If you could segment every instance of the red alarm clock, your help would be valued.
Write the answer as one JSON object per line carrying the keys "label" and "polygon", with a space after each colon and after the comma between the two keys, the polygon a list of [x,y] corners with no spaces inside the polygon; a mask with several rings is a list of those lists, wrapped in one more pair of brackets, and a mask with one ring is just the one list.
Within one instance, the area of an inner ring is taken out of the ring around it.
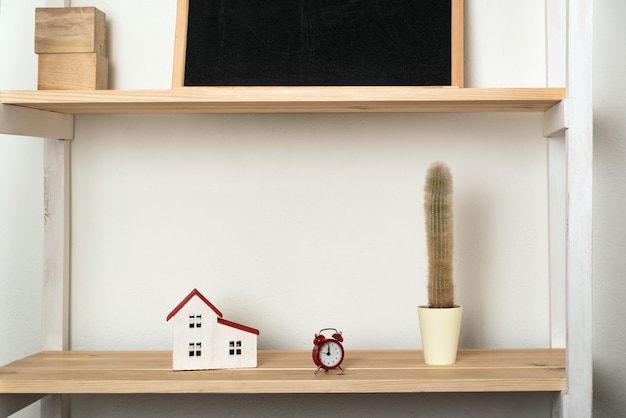
{"label": "red alarm clock", "polygon": [[[314,347],[312,353],[313,361],[318,367],[316,374],[321,368],[325,371],[338,368],[343,371],[341,364],[344,358],[344,349],[342,344],[343,338],[340,331],[334,328],[324,328],[315,334],[314,342]],[[331,338],[327,338],[322,333],[326,331],[334,331]]]}

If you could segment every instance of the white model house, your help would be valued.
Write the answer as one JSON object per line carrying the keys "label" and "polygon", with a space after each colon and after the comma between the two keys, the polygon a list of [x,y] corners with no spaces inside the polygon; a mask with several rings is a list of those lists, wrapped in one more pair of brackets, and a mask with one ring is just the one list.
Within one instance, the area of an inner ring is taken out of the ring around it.
{"label": "white model house", "polygon": [[257,366],[257,338],[259,330],[223,319],[220,311],[195,288],[191,293],[176,306],[167,317],[167,321],[172,321],[173,329],[173,370],[192,370],[238,368],[251,368]]}

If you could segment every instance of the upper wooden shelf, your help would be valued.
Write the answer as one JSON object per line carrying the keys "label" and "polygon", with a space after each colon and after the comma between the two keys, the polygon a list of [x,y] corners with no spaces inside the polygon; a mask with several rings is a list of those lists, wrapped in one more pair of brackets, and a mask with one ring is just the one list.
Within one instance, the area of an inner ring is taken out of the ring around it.
{"label": "upper wooden shelf", "polygon": [[166,90],[101,90],[79,91],[70,90],[0,91],[0,103],[68,114],[123,114],[146,113],[286,113],[309,112],[543,112],[565,99],[565,88],[458,88],[388,87],[201,87]]}
{"label": "upper wooden shelf", "polygon": [[0,368],[0,394],[58,394],[105,393],[109,394],[130,393],[390,393],[413,392],[465,392],[564,391],[566,387],[565,364],[565,351],[561,349],[526,349],[522,350],[460,350],[456,364],[449,366],[425,366],[421,351],[379,351],[361,350],[348,352],[343,364],[345,371],[316,372],[309,351],[258,351],[258,368],[249,369],[173,372],[171,368],[171,351],[112,352],[92,351],[72,351],[42,352],[12,363]]}

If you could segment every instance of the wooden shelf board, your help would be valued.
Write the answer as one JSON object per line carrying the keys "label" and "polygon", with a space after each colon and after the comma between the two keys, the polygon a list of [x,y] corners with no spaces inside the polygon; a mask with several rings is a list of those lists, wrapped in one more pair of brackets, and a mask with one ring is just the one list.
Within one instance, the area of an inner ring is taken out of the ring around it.
{"label": "wooden shelf board", "polygon": [[377,87],[216,87],[182,88],[170,90],[98,90],[82,91],[70,90],[0,91],[0,103],[70,114],[122,114],[145,113],[282,113],[315,112],[543,112],[565,99],[565,88],[465,88]]}
{"label": "wooden shelf board", "polygon": [[499,392],[522,391],[564,391],[566,387],[565,366],[565,351],[561,349],[511,349],[507,350],[459,350],[457,364],[449,366],[429,366],[424,364],[421,351],[396,350],[380,351],[362,350],[348,351],[344,364],[345,371],[315,372],[309,351],[258,351],[258,368],[248,369],[177,372],[171,371],[171,351],[72,351],[42,352],[11,363],[0,369],[0,394],[37,393],[68,394],[98,393],[103,394],[140,393],[391,393],[414,392]]}

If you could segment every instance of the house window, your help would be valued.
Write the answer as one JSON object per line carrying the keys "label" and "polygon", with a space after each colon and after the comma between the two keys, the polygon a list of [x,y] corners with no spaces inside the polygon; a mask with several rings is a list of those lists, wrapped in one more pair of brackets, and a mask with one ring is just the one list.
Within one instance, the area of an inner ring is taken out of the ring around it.
{"label": "house window", "polygon": [[229,355],[241,355],[242,353],[242,342],[240,341],[230,341],[229,344]]}
{"label": "house window", "polygon": [[201,356],[201,343],[199,342],[195,343],[189,343],[189,356],[192,357],[197,357]]}
{"label": "house window", "polygon": [[200,328],[202,324],[202,315],[198,315],[190,314],[189,317],[189,328]]}

